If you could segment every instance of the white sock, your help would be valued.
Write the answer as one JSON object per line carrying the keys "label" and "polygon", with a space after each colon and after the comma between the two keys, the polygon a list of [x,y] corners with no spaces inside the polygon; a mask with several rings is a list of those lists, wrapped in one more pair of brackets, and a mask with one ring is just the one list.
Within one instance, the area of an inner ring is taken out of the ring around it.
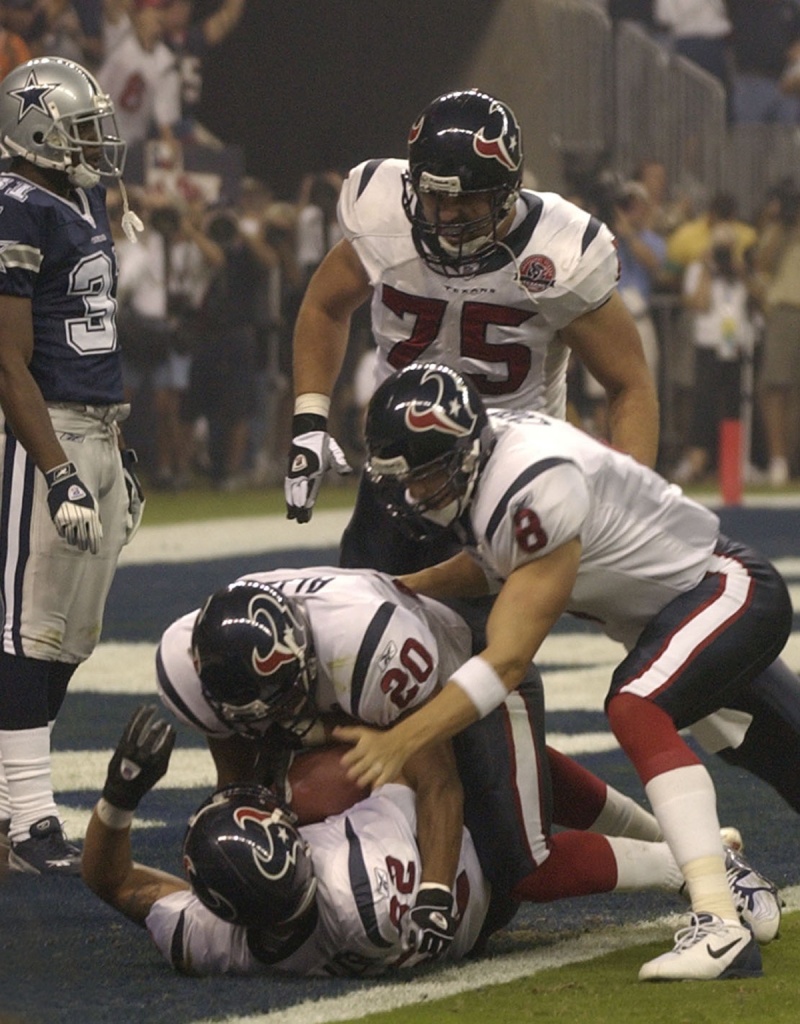
{"label": "white sock", "polygon": [[602,810],[589,830],[609,836],[622,836],[654,842],[660,841],[664,838],[656,817],[630,797],[608,785],[606,802]]}
{"label": "white sock", "polygon": [[28,839],[31,825],[45,816],[59,815],[54,800],[51,775],[50,734],[48,726],[24,730],[0,730],[0,745],[11,810],[11,824],[9,836],[13,842]]}
{"label": "white sock", "polygon": [[681,868],[687,863],[698,858],[723,854],[716,804],[716,796],[711,778],[703,765],[691,765],[665,772],[651,779],[645,787],[648,798],[666,840],[669,845],[678,864]]}
{"label": "white sock", "polygon": [[5,777],[2,758],[2,753],[0,749],[0,826],[4,823],[7,828],[11,815],[11,809],[7,783]]}
{"label": "white sock", "polygon": [[615,891],[634,891],[650,888],[658,888],[678,893],[684,882],[684,877],[677,865],[666,842],[651,842],[622,837],[606,837],[617,863],[618,877]]}

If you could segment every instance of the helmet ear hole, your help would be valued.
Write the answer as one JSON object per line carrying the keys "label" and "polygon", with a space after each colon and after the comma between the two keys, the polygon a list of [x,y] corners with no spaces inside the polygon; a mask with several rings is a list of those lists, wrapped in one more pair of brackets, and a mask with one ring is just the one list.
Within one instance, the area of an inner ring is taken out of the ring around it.
{"label": "helmet ear hole", "polygon": [[40,131],[35,131],[32,136],[33,140],[37,145],[41,145],[44,140],[44,133]]}

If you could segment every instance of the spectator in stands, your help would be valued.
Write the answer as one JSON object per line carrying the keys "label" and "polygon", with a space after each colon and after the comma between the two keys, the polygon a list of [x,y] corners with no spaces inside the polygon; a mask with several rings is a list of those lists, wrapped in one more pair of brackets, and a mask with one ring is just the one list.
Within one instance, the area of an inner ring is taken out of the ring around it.
{"label": "spectator in stands", "polygon": [[733,27],[732,42],[735,62],[733,111],[735,123],[797,123],[800,112],[800,97],[791,90],[796,87],[788,81],[784,87],[783,77],[800,51],[800,8],[791,0],[728,0],[728,9]]}
{"label": "spectator in stands", "polygon": [[9,21],[13,22],[13,17],[9,18],[10,12],[14,10],[14,3],[2,2],[0,6],[0,78],[4,78],[14,67],[30,59],[32,55],[29,46],[22,36],[9,27]]}
{"label": "spectator in stands", "polygon": [[124,241],[118,244],[120,267],[119,303],[120,313],[118,320],[126,387],[130,391],[138,393],[145,383],[149,384],[155,452],[153,485],[161,489],[181,489],[190,483],[192,454],[191,424],[181,414],[188,390],[195,324],[194,311],[201,301],[206,285],[205,263],[197,242],[189,238],[182,214],[175,205],[158,204],[146,217],[147,229],[136,247]]}
{"label": "spectator in stands", "polygon": [[256,344],[255,340],[256,296],[261,280],[261,265],[254,251],[253,240],[242,233],[234,209],[213,210],[202,229],[193,226],[198,236],[204,235],[203,250],[213,273],[200,310],[200,329],[192,369],[188,407],[191,420],[203,415],[208,423],[208,444],[212,485],[230,492],[243,486],[249,424],[256,406]]}
{"label": "spectator in stands", "polygon": [[649,31],[655,32],[656,26],[654,14],[654,0],[608,0],[607,5],[608,13],[613,22],[617,22],[625,20],[636,22],[640,24]]}
{"label": "spectator in stands", "polygon": [[732,102],[731,59],[729,39],[733,28],[726,12],[725,0],[655,0],[655,14],[657,22],[667,30],[669,43],[675,53],[690,60],[719,80],[725,89],[728,120],[732,120],[733,111]]}
{"label": "spectator in stands", "polygon": [[691,212],[691,202],[687,195],[671,196],[669,186],[666,166],[662,161],[655,159],[644,159],[637,166],[631,176],[632,180],[637,181],[645,187],[650,199],[650,212],[647,226],[661,235],[666,236],[687,220]]}
{"label": "spectator in stands", "polygon": [[[618,287],[621,298],[636,322],[648,366],[655,382],[659,380],[659,343],[650,310],[653,287],[659,282],[666,255],[666,243],[663,237],[649,227],[652,206],[648,190],[639,182],[631,180],[621,185],[611,204],[609,226],[617,239],[620,268]],[[605,438],[609,437],[608,425],[605,418],[606,409],[605,392],[599,383],[585,371],[585,395],[591,401],[594,433]]]}
{"label": "spectator in stands", "polygon": [[336,210],[341,184],[341,176],[334,171],[308,175],[304,179],[298,204],[299,210],[296,231],[297,261],[306,283],[326,254],[342,237],[338,222]]}
{"label": "spectator in stands", "polygon": [[163,8],[166,0],[133,0],[129,14],[111,0],[106,0],[108,25],[111,30],[105,36],[106,54],[98,73],[100,84],[113,100],[120,131],[128,141],[129,147],[155,137],[161,138],[170,152],[175,150],[174,128],[180,118],[180,82],[173,55],[163,41]]}
{"label": "spectator in stands", "polygon": [[[758,236],[754,227],[737,217],[737,204],[734,195],[721,191],[713,196],[706,210],[678,227],[667,237],[666,279],[676,291],[682,291],[684,273],[691,263],[702,261],[711,248],[711,233],[717,224],[729,224],[735,237],[734,248],[736,261],[742,261],[755,244]],[[695,349],[692,338],[692,323],[688,310],[684,309],[673,326],[668,363],[669,378],[665,383],[666,392],[672,396],[672,415],[680,436],[676,438],[676,448],[682,452],[690,442],[688,427],[691,422],[694,397],[695,373]]]}
{"label": "spectator in stands", "polygon": [[760,368],[758,388],[769,456],[769,481],[772,486],[783,486],[797,470],[798,452],[794,429],[800,383],[800,191],[793,187],[784,189],[778,196],[771,215],[767,212],[755,255],[755,268],[765,279],[764,309],[766,323],[763,360]]}
{"label": "spectator in stands", "polygon": [[741,407],[741,374],[743,358],[752,353],[754,330],[750,315],[750,271],[746,260],[736,253],[736,237],[730,225],[723,223],[711,228],[711,246],[702,260],[694,261],[687,267],[683,282],[683,302],[690,312],[691,334],[695,352],[695,380],[693,413],[689,433],[689,447],[672,476],[677,483],[685,484],[700,479],[717,464],[720,424],[725,419],[739,419]]}
{"label": "spectator in stands", "polygon": [[199,122],[198,114],[202,90],[202,78],[203,62],[210,51],[226,39],[239,23],[245,8],[246,0],[220,0],[217,8],[201,20],[193,20],[193,0],[166,0],[164,8],[164,40],[176,58],[181,84],[181,116],[176,132],[181,139],[219,148],[224,145]]}
{"label": "spectator in stands", "polygon": [[40,16],[35,22],[35,36],[30,43],[34,55],[53,55],[76,61],[96,70],[102,51],[102,36],[101,21],[97,21],[88,29],[93,35],[87,34],[87,30],[74,3],[69,0],[38,0],[38,11]]}

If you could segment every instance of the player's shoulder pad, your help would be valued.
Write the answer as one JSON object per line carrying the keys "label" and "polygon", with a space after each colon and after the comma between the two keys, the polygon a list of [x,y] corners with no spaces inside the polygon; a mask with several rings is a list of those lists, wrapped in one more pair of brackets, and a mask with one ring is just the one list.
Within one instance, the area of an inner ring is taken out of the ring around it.
{"label": "player's shoulder pad", "polygon": [[408,231],[408,223],[402,207],[403,174],[407,169],[407,162],[399,159],[374,159],[359,164],[348,173],[341,190],[338,205],[339,221],[345,236],[351,239],[355,236],[375,234],[385,235]]}

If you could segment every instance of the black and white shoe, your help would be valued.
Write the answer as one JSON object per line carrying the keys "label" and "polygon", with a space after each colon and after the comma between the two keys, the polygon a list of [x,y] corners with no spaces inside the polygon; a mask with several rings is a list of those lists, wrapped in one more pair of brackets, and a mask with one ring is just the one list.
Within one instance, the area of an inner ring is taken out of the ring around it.
{"label": "black and white shoe", "polygon": [[721,830],[725,854],[725,863],[728,882],[740,920],[751,929],[758,943],[764,945],[778,937],[783,903],[776,885],[758,872],[743,855],[743,844],[741,836],[737,829],[728,827]]}
{"label": "black and white shoe", "polygon": [[24,873],[43,874],[77,875],[81,868],[81,852],[78,847],[66,840],[59,818],[53,815],[40,819],[31,826],[29,839],[12,842],[8,857],[8,864],[11,869]]}

